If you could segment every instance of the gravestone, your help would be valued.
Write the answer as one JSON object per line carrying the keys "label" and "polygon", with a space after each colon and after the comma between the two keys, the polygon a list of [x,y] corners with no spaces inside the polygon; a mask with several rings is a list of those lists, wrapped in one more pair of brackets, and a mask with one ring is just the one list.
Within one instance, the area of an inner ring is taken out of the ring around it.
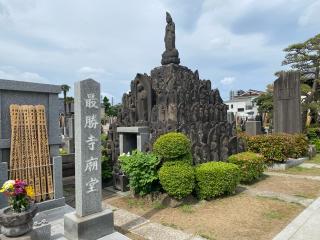
{"label": "gravestone", "polygon": [[277,133],[290,133],[288,134],[301,133],[302,131],[302,123],[301,104],[300,81],[300,74],[296,72],[291,71],[289,72],[281,72],[279,77],[274,83],[274,96],[273,94],[274,111],[273,115],[274,119],[274,131]]}
{"label": "gravestone", "polygon": [[247,121],[246,122],[246,134],[252,136],[262,134],[261,128],[262,129],[261,121],[257,121],[249,120]]}
{"label": "gravestone", "polygon": [[[10,113],[9,109],[11,104],[26,105],[41,105],[45,106],[45,111],[47,123],[50,157],[53,164],[53,180],[58,186],[62,186],[62,178],[60,178],[60,173],[61,169],[57,168],[61,161],[58,157],[54,162],[53,159],[59,155],[59,145],[62,143],[59,135],[59,123],[58,125],[59,117],[59,101],[58,96],[61,91],[61,86],[59,85],[44,84],[20,81],[0,79],[0,184],[7,180],[10,174],[6,174],[4,173],[10,171],[9,161],[10,157],[11,139],[11,128]],[[54,199],[45,201],[38,203],[39,211],[65,206],[65,200],[63,196],[59,194],[55,194]],[[0,196],[0,206],[6,206],[7,202],[5,198]],[[57,190],[60,194],[62,188]]]}
{"label": "gravestone", "polygon": [[108,235],[114,233],[113,216],[113,212],[109,209],[102,210],[101,201],[101,146],[100,137],[101,133],[100,114],[100,84],[91,79],[75,82],[75,129],[78,129],[75,133],[75,151],[77,163],[75,167],[76,211],[65,215],[64,220],[64,234],[66,238],[71,240],[84,239],[89,239],[93,240],[100,239],[109,239]]}

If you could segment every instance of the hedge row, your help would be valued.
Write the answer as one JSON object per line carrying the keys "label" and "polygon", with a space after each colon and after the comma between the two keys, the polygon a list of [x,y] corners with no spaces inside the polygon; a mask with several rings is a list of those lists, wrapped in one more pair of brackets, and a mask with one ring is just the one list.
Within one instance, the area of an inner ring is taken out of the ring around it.
{"label": "hedge row", "polygon": [[308,151],[308,142],[306,136],[302,134],[293,134],[295,135],[287,134],[271,134],[269,135],[245,136],[242,137],[246,140],[248,151],[253,151],[251,152],[259,153],[264,156],[266,160],[270,161],[274,161],[283,162],[290,158],[297,158],[306,156]]}

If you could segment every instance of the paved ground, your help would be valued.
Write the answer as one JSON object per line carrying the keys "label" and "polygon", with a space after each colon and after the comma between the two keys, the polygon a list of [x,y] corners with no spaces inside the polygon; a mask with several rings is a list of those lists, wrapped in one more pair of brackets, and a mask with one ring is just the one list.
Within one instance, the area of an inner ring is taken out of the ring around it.
{"label": "paved ground", "polygon": [[[253,195],[280,199],[287,202],[293,202],[308,207],[274,238],[274,240],[320,240],[320,197],[315,201],[306,198],[266,191],[258,191],[247,186],[246,185],[246,190],[248,193]],[[123,209],[119,209],[107,204],[103,205],[114,210],[114,221],[116,229],[120,231],[128,237],[122,239],[127,239],[142,240],[147,239],[154,240],[204,240],[204,238],[197,236],[157,223],[151,222],[150,220],[129,212]],[[65,207],[46,212],[38,216],[38,220],[45,218],[52,224],[52,236],[51,240],[63,240],[63,215],[74,210],[71,206],[66,205]],[[66,202],[73,207],[75,202],[74,195],[74,178],[68,178],[64,180]],[[267,175],[273,175],[290,178],[299,178],[315,180],[320,180],[320,176],[309,176],[297,175],[273,172],[267,172]],[[112,191],[112,188],[104,188],[103,193],[103,199],[123,197],[123,193],[116,192]],[[314,164],[302,164],[301,167],[310,168],[319,168],[320,165]],[[120,239],[118,235],[111,239]]]}
{"label": "paved ground", "polygon": [[[272,240],[320,240],[320,197],[316,200],[299,215],[284,229]],[[300,167],[307,168],[320,168],[319,164],[304,163],[300,165]],[[320,177],[300,176],[291,175],[287,175],[287,177],[298,177],[315,180],[320,180]]]}

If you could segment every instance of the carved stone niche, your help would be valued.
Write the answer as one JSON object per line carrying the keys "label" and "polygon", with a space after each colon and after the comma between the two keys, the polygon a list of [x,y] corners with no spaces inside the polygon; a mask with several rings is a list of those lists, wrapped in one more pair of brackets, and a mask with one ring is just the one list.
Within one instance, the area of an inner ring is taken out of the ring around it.
{"label": "carved stone niche", "polygon": [[136,104],[135,102],[136,110],[136,121],[138,125],[148,125],[151,119],[152,105],[152,95],[151,78],[146,74],[137,74],[136,77],[133,82],[133,88],[137,90],[133,92],[136,94],[135,98]]}
{"label": "carved stone niche", "polygon": [[119,135],[119,142],[120,154],[125,153],[130,153],[134,150],[138,150],[144,152],[147,150],[148,143],[150,139],[150,134],[149,127],[119,127],[117,128],[117,132]]}

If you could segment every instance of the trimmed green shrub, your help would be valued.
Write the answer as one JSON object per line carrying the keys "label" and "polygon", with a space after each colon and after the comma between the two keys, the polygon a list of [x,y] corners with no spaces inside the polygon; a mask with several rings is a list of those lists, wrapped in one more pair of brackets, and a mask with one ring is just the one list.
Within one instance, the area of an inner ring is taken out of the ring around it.
{"label": "trimmed green shrub", "polygon": [[287,134],[270,134],[268,135],[246,136],[242,136],[246,140],[247,146],[247,150],[252,152],[259,153],[263,155],[267,161],[272,161],[283,162],[290,158],[297,158],[302,157],[307,155],[308,149],[308,144],[306,136],[302,134],[293,134],[295,135]]}
{"label": "trimmed green shrub", "polygon": [[320,152],[320,128],[308,128],[306,131],[309,142],[311,144],[315,145],[317,152]]}
{"label": "trimmed green shrub", "polygon": [[185,156],[191,152],[191,143],[187,136],[182,133],[172,132],[168,133],[160,136],[155,142],[153,146],[153,149],[154,153],[164,160],[176,160],[181,157]]}
{"label": "trimmed green shrub", "polygon": [[239,167],[240,171],[240,181],[243,182],[248,183],[260,178],[266,166],[265,165],[265,160],[263,156],[259,154],[251,152],[244,152],[240,153],[229,156],[228,161],[231,163],[235,164]]}
{"label": "trimmed green shrub", "polygon": [[121,168],[125,174],[129,177],[129,185],[131,190],[138,194],[142,196],[152,192],[154,186],[158,179],[158,166],[160,162],[159,158],[153,154],[140,152],[141,151],[133,151],[132,155],[126,155],[124,154],[119,156],[119,160]]}
{"label": "trimmed green shrub", "polygon": [[191,151],[190,152],[177,158],[171,159],[164,159],[166,163],[167,162],[174,162],[178,161],[178,162],[182,161],[180,162],[185,162],[191,165],[193,164],[193,159]]}
{"label": "trimmed green shrub", "polygon": [[193,190],[195,186],[195,180],[194,171],[193,167],[189,164],[185,162],[179,161],[174,162],[165,162],[160,169],[159,174],[160,183],[165,191],[169,194],[168,195],[178,199],[181,199],[189,195]]}
{"label": "trimmed green shrub", "polygon": [[234,192],[239,182],[240,178],[240,171],[238,166],[234,164],[230,163],[220,162],[209,162],[198,165],[195,170],[198,197],[201,199],[208,199],[216,197],[225,194],[230,194]]}

